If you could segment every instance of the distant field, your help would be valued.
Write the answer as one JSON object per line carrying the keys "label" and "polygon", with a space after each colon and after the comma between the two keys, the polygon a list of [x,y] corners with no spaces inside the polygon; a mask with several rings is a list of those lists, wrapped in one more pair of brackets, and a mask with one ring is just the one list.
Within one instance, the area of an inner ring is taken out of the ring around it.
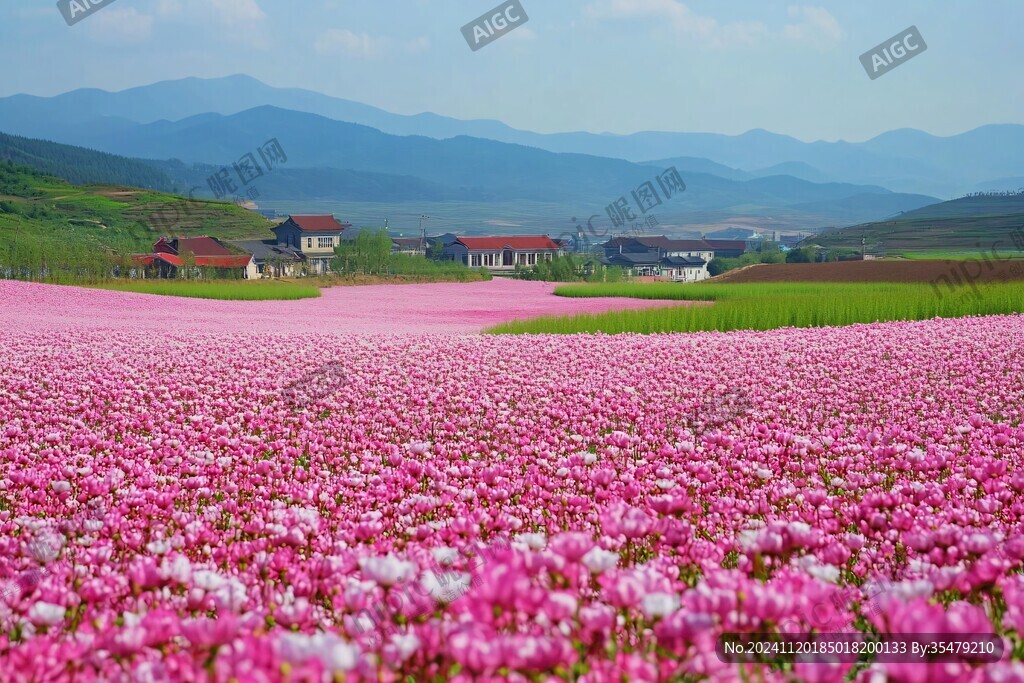
{"label": "distant field", "polygon": [[998,250],[994,252],[975,249],[973,250],[951,251],[908,251],[891,253],[890,255],[909,260],[958,260],[981,259],[1024,259],[1024,251],[1010,250]]}
{"label": "distant field", "polygon": [[965,254],[962,258],[946,260],[893,260],[851,261],[826,263],[780,264],[760,265],[723,274],[717,281],[733,284],[750,283],[813,282],[865,282],[928,283],[945,276],[954,281],[959,273],[962,280],[970,278],[977,282],[999,282],[1024,280],[1024,260],[998,260],[990,255],[985,258],[976,254],[977,262],[967,263],[968,258]]}
{"label": "distant field", "polygon": [[918,283],[801,283],[679,285],[671,283],[571,285],[556,288],[556,295],[571,297],[620,297],[701,301],[714,301],[715,305],[634,310],[566,317],[548,317],[510,322],[490,328],[487,332],[494,334],[650,333],[773,329],[787,327],[839,326],[862,323],[1018,313],[1024,311],[1024,283],[991,283],[973,287],[964,286],[951,290]]}
{"label": "distant field", "polygon": [[89,285],[94,288],[118,291],[193,298],[244,301],[267,300],[294,300],[319,297],[321,293],[317,287],[272,281],[194,281],[172,280],[131,280]]}

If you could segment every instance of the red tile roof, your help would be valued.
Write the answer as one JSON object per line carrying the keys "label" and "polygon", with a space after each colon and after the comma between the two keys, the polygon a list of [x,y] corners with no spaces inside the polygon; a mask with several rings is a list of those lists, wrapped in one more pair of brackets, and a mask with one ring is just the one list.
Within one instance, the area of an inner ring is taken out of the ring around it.
{"label": "red tile roof", "polygon": [[183,251],[188,251],[192,253],[197,257],[220,256],[231,256],[232,252],[226,248],[213,238],[205,237],[187,238],[178,238],[177,245],[179,256]]}
{"label": "red tile roof", "polygon": [[179,237],[175,238],[161,237],[154,245],[154,252],[180,255],[184,251],[190,252],[196,256],[229,256],[234,254],[215,238],[204,236],[190,238]]}
{"label": "red tile roof", "polygon": [[196,256],[194,265],[199,266],[229,268],[243,268],[247,266],[254,257],[250,254],[244,255],[212,256]]}
{"label": "red tile roof", "polygon": [[335,219],[332,215],[290,215],[289,220],[297,225],[302,231],[321,232],[340,232],[346,227],[350,227],[350,224],[342,224]]}
{"label": "red tile roof", "polygon": [[457,241],[465,246],[470,250],[501,250],[507,247],[516,250],[558,250],[560,246],[544,234],[539,236],[475,237],[461,237]]}
{"label": "red tile roof", "polygon": [[132,255],[133,260],[144,266],[151,266],[155,261],[159,260],[177,267],[183,265],[182,259],[175,255],[164,253],[154,253],[152,254],[136,254]]}

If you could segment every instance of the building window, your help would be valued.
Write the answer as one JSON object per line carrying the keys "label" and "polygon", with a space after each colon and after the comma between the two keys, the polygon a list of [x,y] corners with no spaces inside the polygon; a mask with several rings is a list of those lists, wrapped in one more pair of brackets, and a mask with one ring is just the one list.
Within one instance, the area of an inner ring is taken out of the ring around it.
{"label": "building window", "polygon": [[334,245],[334,237],[319,237],[318,240],[318,248],[332,248]]}
{"label": "building window", "polygon": [[312,247],[313,240],[310,236],[310,238],[307,238],[307,248],[311,249]]}
{"label": "building window", "polygon": [[528,261],[529,265],[536,265],[537,263],[537,259],[538,255],[536,253],[533,253],[529,254],[529,259]]}
{"label": "building window", "polygon": [[547,261],[551,261],[552,259],[552,253],[549,252],[545,254],[545,260]]}
{"label": "building window", "polygon": [[481,266],[481,255],[477,254],[473,254],[475,255],[472,255],[472,265],[473,267],[477,267]]}

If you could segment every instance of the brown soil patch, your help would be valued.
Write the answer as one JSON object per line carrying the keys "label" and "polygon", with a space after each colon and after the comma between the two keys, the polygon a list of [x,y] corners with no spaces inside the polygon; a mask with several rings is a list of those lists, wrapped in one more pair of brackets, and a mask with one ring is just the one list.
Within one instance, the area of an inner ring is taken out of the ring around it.
{"label": "brown soil patch", "polygon": [[999,282],[1013,280],[1024,280],[1024,260],[999,260],[991,258],[987,259],[979,258],[961,261],[936,260],[932,261],[900,260],[851,261],[830,263],[780,264],[764,264],[723,274],[714,280],[725,283],[823,282],[876,282],[929,283],[943,276],[953,280],[980,282]]}

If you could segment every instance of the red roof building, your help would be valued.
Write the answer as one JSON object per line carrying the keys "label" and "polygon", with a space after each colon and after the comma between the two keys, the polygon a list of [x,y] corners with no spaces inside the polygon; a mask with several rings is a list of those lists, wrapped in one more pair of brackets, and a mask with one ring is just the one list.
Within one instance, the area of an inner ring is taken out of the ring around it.
{"label": "red roof building", "polygon": [[460,262],[472,268],[484,267],[491,271],[501,272],[513,272],[517,266],[526,267],[536,266],[540,261],[550,261],[561,251],[561,247],[549,237],[545,235],[524,236],[461,237],[444,247],[443,258]]}
{"label": "red roof building", "polygon": [[153,253],[133,255],[133,260],[145,269],[154,271],[154,276],[162,278],[172,278],[177,276],[177,270],[190,261],[194,267],[236,270],[241,277],[248,279],[258,276],[253,254],[238,254],[227,248],[215,238],[203,236],[194,238],[160,238],[154,245]]}

